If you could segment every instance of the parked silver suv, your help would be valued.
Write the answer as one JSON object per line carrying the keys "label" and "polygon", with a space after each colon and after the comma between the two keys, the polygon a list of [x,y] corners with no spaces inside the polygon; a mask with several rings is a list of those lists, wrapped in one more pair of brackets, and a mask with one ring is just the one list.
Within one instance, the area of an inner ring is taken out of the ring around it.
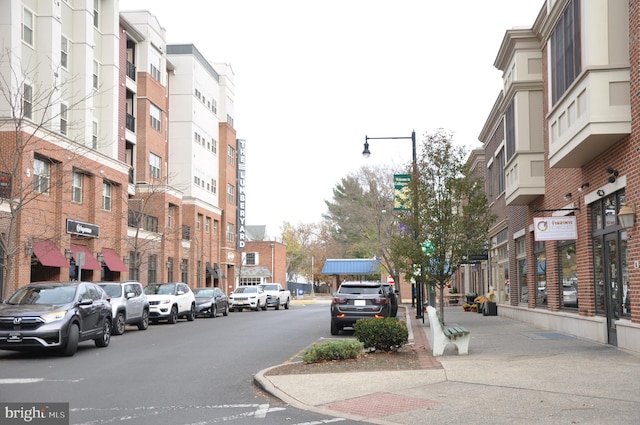
{"label": "parked silver suv", "polygon": [[149,302],[140,282],[136,281],[125,281],[123,282],[102,282],[98,283],[104,290],[110,298],[112,308],[113,326],[112,334],[117,335],[121,335],[125,330],[127,324],[137,325],[139,330],[147,330],[149,323]]}

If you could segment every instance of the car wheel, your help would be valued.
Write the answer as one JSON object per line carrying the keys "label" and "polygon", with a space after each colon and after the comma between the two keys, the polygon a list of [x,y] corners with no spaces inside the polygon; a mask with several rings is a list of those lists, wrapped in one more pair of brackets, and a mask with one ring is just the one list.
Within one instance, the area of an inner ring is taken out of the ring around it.
{"label": "car wheel", "polygon": [[94,344],[95,342],[96,347],[106,347],[109,345],[112,329],[112,324],[110,318],[105,318],[103,322],[103,328],[101,337],[94,339]]}
{"label": "car wheel", "polygon": [[195,304],[192,304],[189,312],[187,315],[187,320],[190,321],[194,321],[196,316],[195,311]]}
{"label": "car wheel", "polygon": [[223,311],[223,316],[228,316],[229,310],[229,308],[227,304],[226,303]]}
{"label": "car wheel", "polygon": [[175,306],[173,306],[170,312],[170,314],[168,318],[168,323],[173,324],[174,324],[177,322],[178,318],[178,314],[177,307]]}
{"label": "car wheel", "polygon": [[266,300],[264,305],[260,307],[263,311],[266,311],[267,309],[267,303]]}
{"label": "car wheel", "polygon": [[290,301],[288,297],[287,300],[285,304],[284,303],[284,308],[287,309],[289,309],[289,303]]}
{"label": "car wheel", "polygon": [[124,333],[126,324],[125,320],[125,316],[124,313],[120,312],[116,315],[113,326],[113,334],[116,335],[120,335]]}
{"label": "car wheel", "polygon": [[278,298],[278,302],[277,300],[275,307],[275,310],[279,310],[280,308],[280,301]]}
{"label": "car wheel", "polygon": [[64,347],[61,352],[63,356],[73,356],[77,350],[79,339],[79,329],[78,324],[74,323],[69,326],[67,341]]}
{"label": "car wheel", "polygon": [[141,320],[137,325],[139,330],[147,330],[149,325],[149,314],[148,310],[144,309],[143,312]]}
{"label": "car wheel", "polygon": [[334,336],[339,334],[339,328],[337,324],[333,320],[331,323],[331,335],[335,335]]}
{"label": "car wheel", "polygon": [[215,318],[217,315],[217,310],[216,305],[217,304],[213,303],[210,312],[210,316],[211,318]]}

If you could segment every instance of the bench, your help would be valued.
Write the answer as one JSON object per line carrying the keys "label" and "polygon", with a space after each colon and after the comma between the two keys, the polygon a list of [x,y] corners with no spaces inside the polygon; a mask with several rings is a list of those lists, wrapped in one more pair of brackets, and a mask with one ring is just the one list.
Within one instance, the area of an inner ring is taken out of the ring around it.
{"label": "bench", "polygon": [[430,325],[430,332],[433,355],[435,356],[439,356],[443,355],[446,346],[451,343],[457,347],[458,353],[460,355],[467,355],[470,338],[470,331],[465,328],[460,326],[448,327],[444,327],[438,316],[436,309],[432,306],[427,306],[427,312]]}

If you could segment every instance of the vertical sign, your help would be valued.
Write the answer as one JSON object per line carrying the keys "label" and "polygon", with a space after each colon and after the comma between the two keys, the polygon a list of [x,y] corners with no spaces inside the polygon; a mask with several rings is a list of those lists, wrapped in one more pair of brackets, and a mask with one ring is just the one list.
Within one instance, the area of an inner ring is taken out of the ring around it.
{"label": "vertical sign", "polygon": [[236,244],[236,250],[244,250],[246,243],[246,217],[245,213],[246,203],[246,141],[243,139],[237,139],[237,183],[236,181],[237,195],[236,222],[237,233]]}
{"label": "vertical sign", "polygon": [[394,210],[406,210],[410,209],[411,203],[411,199],[410,201],[408,186],[411,179],[411,175],[407,174],[394,174]]}

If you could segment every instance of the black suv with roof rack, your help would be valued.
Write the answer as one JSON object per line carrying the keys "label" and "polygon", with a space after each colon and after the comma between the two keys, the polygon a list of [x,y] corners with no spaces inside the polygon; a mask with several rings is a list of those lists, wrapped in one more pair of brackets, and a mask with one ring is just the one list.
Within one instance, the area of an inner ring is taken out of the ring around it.
{"label": "black suv with roof rack", "polygon": [[340,330],[346,327],[352,327],[357,320],[365,318],[381,318],[390,317],[392,312],[392,302],[388,291],[382,282],[356,282],[346,281],[341,284],[338,290],[333,296],[331,306],[331,335],[338,335]]}

